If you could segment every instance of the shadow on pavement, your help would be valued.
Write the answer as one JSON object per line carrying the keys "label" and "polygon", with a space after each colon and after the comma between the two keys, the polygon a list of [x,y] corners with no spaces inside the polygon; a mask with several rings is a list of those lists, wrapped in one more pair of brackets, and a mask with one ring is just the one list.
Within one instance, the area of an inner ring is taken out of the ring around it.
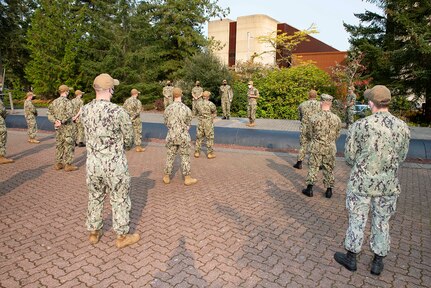
{"label": "shadow on pavement", "polygon": [[44,169],[51,166],[52,165],[46,165],[35,168],[23,171],[20,172],[14,175],[10,178],[0,183],[0,196],[2,196],[12,191],[23,184],[34,179],[38,178],[45,173]]}

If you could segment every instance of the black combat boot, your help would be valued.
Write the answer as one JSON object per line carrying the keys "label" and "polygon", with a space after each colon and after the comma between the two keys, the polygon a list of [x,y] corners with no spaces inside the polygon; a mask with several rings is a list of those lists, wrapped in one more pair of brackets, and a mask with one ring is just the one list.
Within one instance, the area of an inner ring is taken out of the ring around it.
{"label": "black combat boot", "polygon": [[230,120],[230,116],[227,116],[226,119],[229,120]]}
{"label": "black combat boot", "polygon": [[331,198],[332,196],[332,188],[327,188],[326,192],[325,193],[325,197],[327,198]]}
{"label": "black combat boot", "polygon": [[302,161],[297,161],[297,163],[292,166],[297,169],[302,169]]}
{"label": "black combat boot", "polygon": [[385,257],[374,254],[374,258],[372,262],[371,269],[371,274],[376,275],[380,275],[383,270],[384,266],[383,262],[383,258]]}
{"label": "black combat boot", "polygon": [[222,120],[225,120],[227,118],[224,116],[223,115]]}
{"label": "black combat boot", "polygon": [[334,255],[334,259],[340,264],[350,271],[355,271],[357,270],[356,257],[357,254],[349,251],[348,250],[346,254],[345,254],[341,252],[336,252]]}
{"label": "black combat boot", "polygon": [[311,184],[307,185],[307,188],[302,190],[302,193],[307,196],[309,197],[313,197],[313,190],[312,192],[313,185],[309,185]]}

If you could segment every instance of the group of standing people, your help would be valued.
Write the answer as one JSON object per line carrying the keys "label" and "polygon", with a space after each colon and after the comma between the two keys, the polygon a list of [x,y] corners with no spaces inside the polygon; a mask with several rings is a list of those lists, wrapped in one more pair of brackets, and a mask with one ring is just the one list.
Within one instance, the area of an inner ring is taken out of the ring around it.
{"label": "group of standing people", "polygon": [[[339,252],[334,253],[334,259],[350,271],[357,271],[357,256],[363,244],[365,227],[371,207],[371,232],[370,245],[374,255],[371,265],[370,272],[374,275],[380,275],[384,268],[383,259],[388,253],[390,249],[389,220],[395,212],[397,199],[401,191],[397,175],[400,164],[405,160],[408,151],[410,136],[410,132],[406,123],[392,115],[389,111],[389,106],[391,99],[391,94],[388,88],[382,85],[377,85],[365,91],[364,96],[371,109],[372,115],[357,121],[353,121],[353,109],[356,98],[353,87],[349,88],[349,92],[346,102],[348,132],[345,145],[344,156],[346,161],[352,168],[347,186],[346,199],[346,205],[349,215],[349,223],[346,233],[344,244],[347,253]],[[326,188],[325,197],[332,198],[334,183],[333,169],[335,165],[336,147],[335,143],[340,133],[341,123],[340,118],[331,112],[332,96],[325,94],[321,95],[320,104],[317,98],[317,92],[312,89],[309,93],[309,100],[302,103],[299,107],[301,126],[300,142],[301,146],[294,168],[302,169],[302,162],[308,152],[310,154],[308,163],[307,188],[301,192],[309,197],[313,196],[313,188],[319,168],[323,170],[324,184]]]}

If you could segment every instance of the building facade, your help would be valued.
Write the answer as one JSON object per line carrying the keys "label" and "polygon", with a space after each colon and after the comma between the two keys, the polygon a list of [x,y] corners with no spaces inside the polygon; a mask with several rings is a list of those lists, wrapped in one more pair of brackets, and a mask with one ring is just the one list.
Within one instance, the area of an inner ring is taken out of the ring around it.
{"label": "building facade", "polygon": [[[236,21],[228,19],[216,20],[208,22],[208,37],[218,41],[222,44],[223,49],[219,51],[214,51],[215,55],[226,65],[231,67],[250,60],[259,63],[272,66],[276,65],[280,55],[276,55],[275,51],[268,53],[262,53],[269,51],[274,50],[268,43],[259,43],[257,37],[268,35],[273,32],[292,34],[299,30],[285,23],[280,23],[276,20],[266,15],[259,14],[255,15],[238,17]],[[310,61],[326,72],[330,72],[330,67],[334,66],[338,63],[343,63],[347,56],[347,52],[338,50],[311,36],[307,36],[308,40],[301,43],[297,46],[292,57],[292,65],[297,65],[303,61]],[[279,66],[287,66],[288,64],[279,62]]]}

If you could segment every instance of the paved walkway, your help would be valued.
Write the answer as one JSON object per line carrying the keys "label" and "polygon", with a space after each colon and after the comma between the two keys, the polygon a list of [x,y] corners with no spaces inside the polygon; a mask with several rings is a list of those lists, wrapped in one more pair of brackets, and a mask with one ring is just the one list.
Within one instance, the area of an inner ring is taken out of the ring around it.
{"label": "paved walkway", "polygon": [[335,194],[332,199],[325,199],[321,180],[316,186],[315,197],[308,198],[301,195],[307,170],[296,170],[291,167],[296,158],[290,154],[216,148],[217,158],[212,160],[204,158],[192,159],[192,173],[200,181],[192,187],[183,186],[177,158],[175,165],[175,175],[170,185],[164,185],[161,180],[165,157],[164,143],[150,142],[145,153],[127,152],[132,180],[132,198],[131,231],[141,233],[142,239],[138,244],[119,250],[114,245],[115,236],[112,230],[110,206],[108,200],[104,211],[105,227],[101,242],[94,246],[88,244],[85,220],[88,193],[85,184],[85,147],[75,150],[75,162],[81,169],[70,173],[52,170],[54,154],[54,133],[38,133],[42,141],[38,146],[27,143],[25,131],[9,129],[8,135],[7,155],[16,160],[14,164],[0,165],[0,287],[397,287],[428,287],[431,282],[431,171],[429,167],[419,169],[415,164],[405,164],[400,171],[402,190],[396,213],[391,222],[392,249],[385,261],[385,269],[380,277],[372,276],[369,271],[372,254],[368,245],[369,233],[359,258],[358,272],[352,273],[339,266],[333,259],[334,251],[342,251],[342,243],[347,224],[344,196],[349,170],[341,159],[337,159]]}

